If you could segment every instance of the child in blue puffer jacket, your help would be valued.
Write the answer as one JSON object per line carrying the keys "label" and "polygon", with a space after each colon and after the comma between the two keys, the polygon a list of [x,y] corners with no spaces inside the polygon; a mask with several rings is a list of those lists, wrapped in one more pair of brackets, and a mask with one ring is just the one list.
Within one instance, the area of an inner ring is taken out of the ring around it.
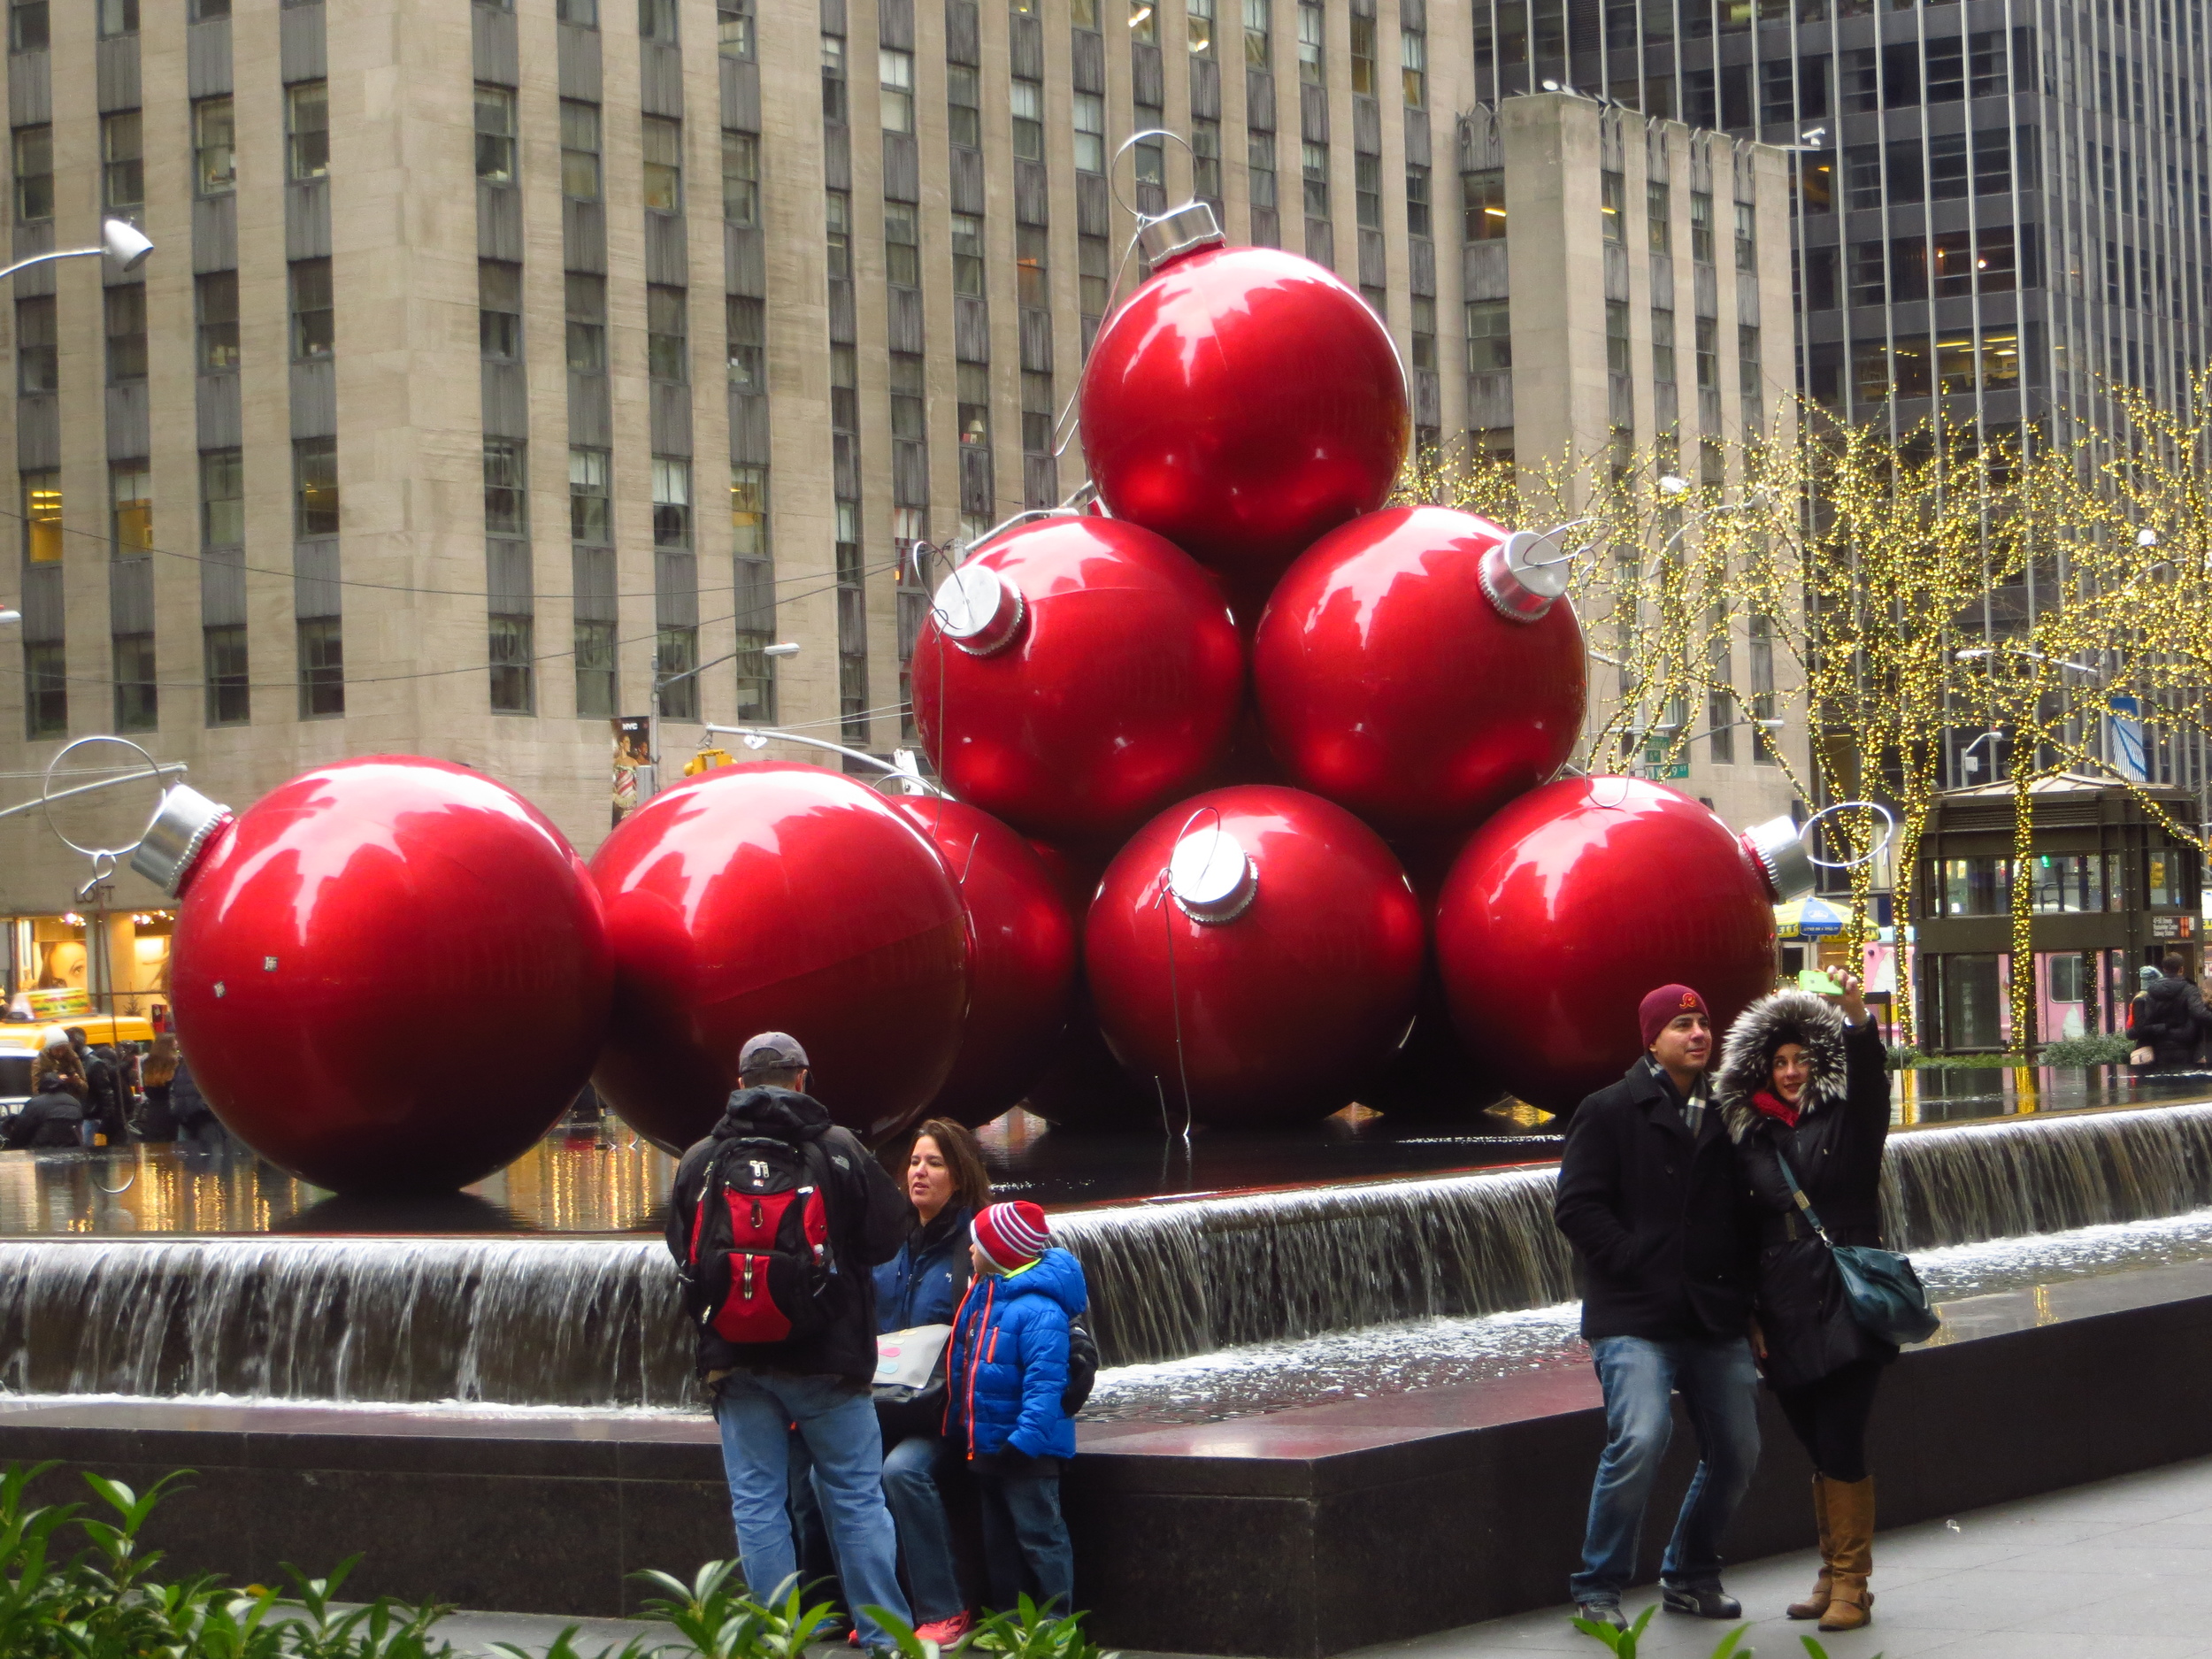
{"label": "child in blue puffer jacket", "polygon": [[1010,1611],[1024,1590],[1041,1607],[1064,1615],[1072,1611],[1072,1554],[1059,1501],[1060,1470],[1076,1450],[1073,1421],[1062,1406],[1069,1379],[1069,1321],[1087,1305],[1084,1275],[1073,1255],[1049,1243],[1044,1214],[1033,1202],[990,1204],[972,1222],[971,1254],[976,1272],[956,1317],[948,1369],[947,1437],[965,1451],[980,1494],[987,1574],[991,1605]]}

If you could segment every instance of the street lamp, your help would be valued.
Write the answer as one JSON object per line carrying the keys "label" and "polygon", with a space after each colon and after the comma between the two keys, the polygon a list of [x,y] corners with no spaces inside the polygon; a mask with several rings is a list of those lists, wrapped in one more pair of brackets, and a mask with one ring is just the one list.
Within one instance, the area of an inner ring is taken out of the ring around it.
{"label": "street lamp", "polygon": [[0,271],[0,278],[10,277],[31,266],[48,262],[82,257],[104,257],[119,272],[128,273],[140,268],[152,250],[155,243],[135,227],[122,219],[109,218],[104,221],[100,245],[81,249],[50,250],[27,257]]}

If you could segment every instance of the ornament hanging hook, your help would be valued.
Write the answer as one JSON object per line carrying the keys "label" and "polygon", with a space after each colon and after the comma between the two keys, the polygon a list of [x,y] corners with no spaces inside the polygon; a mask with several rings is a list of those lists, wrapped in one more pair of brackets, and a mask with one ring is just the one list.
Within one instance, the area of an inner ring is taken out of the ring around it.
{"label": "ornament hanging hook", "polygon": [[[1823,869],[1847,870],[1872,861],[1890,846],[1898,833],[1898,822],[1890,810],[1879,803],[1868,800],[1855,800],[1832,803],[1810,816],[1801,828],[1800,838],[1806,848],[1808,861]],[[1824,860],[1812,852],[1814,828],[1824,818],[1850,810],[1871,810],[1885,821],[1881,836],[1864,854],[1841,861]]]}
{"label": "ornament hanging hook", "polygon": [[166,771],[182,768],[166,768],[142,746],[125,737],[96,733],[73,740],[63,746],[49,761],[42,775],[39,803],[47,826],[66,848],[93,861],[96,875],[85,892],[106,879],[120,861],[135,852],[145,838],[144,833],[122,847],[109,849],[80,845],[56,826],[51,816],[52,803],[73,791],[54,792],[52,786],[56,770],[68,755],[88,744],[113,743],[131,749],[144,761],[148,776],[160,787]]}

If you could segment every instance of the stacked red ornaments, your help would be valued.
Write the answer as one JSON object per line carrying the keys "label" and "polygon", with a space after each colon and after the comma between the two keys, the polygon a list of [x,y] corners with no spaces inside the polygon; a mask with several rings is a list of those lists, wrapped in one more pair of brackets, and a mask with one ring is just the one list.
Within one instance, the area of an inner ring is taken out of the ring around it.
{"label": "stacked red ornaments", "polygon": [[[1504,1089],[1561,1112],[1633,1060],[1635,1002],[1656,983],[1693,983],[1724,1021],[1770,981],[1774,901],[1802,856],[1786,821],[1739,841],[1709,810],[1660,785],[1620,778],[1555,779],[1583,730],[1586,656],[1558,547],[1441,507],[1384,508],[1410,435],[1405,380],[1387,330],[1331,272],[1287,252],[1223,247],[1206,209],[1192,205],[1146,227],[1155,273],[1107,319],[1084,371],[1079,406],[1096,507],[1029,518],[979,546],[940,587],[911,661],[916,726],[950,798],[890,800],[844,774],[784,762],[718,768],[655,798],[617,827],[584,872],[553,828],[511,793],[458,767],[403,759],[320,768],[240,818],[178,790],[141,867],[182,882],[174,998],[187,1054],[224,1118],[261,1152],[326,1186],[451,1185],[486,1173],[546,1126],[592,1064],[600,1090],[644,1135],[673,1148],[707,1132],[733,1085],[737,1048],[760,1030],[790,1031],[814,1061],[810,1089],[841,1121],[880,1141],[930,1110],[979,1124],[1024,1101],[1068,1126],[1253,1126],[1310,1121],[1357,1099],[1406,1115],[1466,1114]],[[425,939],[449,940],[427,995]]]}

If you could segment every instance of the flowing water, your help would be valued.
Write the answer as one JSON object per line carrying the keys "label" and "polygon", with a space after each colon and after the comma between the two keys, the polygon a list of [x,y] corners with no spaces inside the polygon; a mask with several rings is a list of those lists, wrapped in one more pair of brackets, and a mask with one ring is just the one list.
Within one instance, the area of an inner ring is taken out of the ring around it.
{"label": "flowing water", "polygon": [[[649,1238],[277,1238],[264,1236],[168,1240],[21,1239],[0,1242],[0,1386],[19,1392],[667,1408],[690,1399],[688,1341],[663,1247]],[[1555,1307],[1573,1295],[1568,1252],[1549,1220],[1554,1169],[1532,1166],[1352,1185],[1173,1199],[1062,1212],[1054,1229],[1085,1264],[1102,1359],[1120,1367],[1383,1325]],[[1909,1251],[2172,1216],[2212,1205],[2212,1102],[1910,1131],[1893,1137],[1883,1194],[1891,1242]]]}

